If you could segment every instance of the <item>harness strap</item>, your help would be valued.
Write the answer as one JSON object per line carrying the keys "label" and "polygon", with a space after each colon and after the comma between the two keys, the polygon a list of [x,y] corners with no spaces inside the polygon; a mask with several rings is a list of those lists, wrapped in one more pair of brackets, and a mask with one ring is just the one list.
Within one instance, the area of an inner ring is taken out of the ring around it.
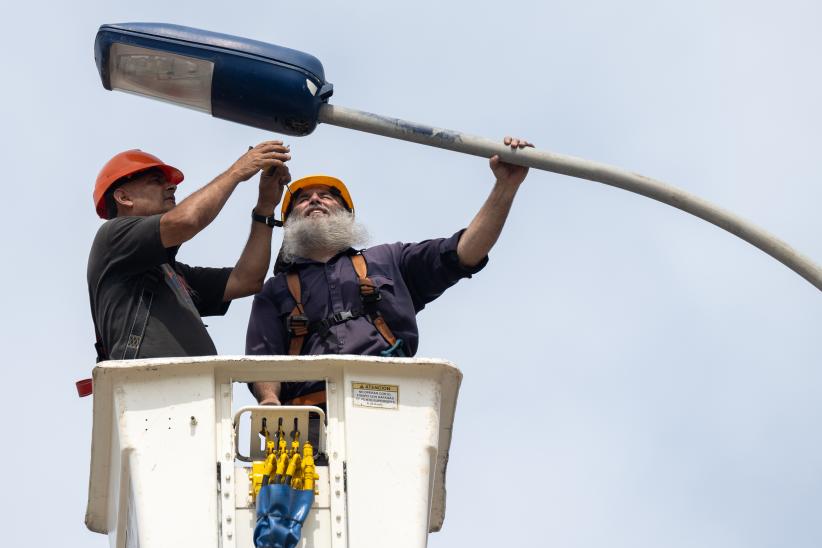
{"label": "harness strap", "polygon": [[149,271],[143,277],[142,284],[132,324],[121,359],[135,359],[139,351],[150,315],[150,311],[154,296],[155,285],[160,279],[159,275],[155,272]]}
{"label": "harness strap", "polygon": [[[134,359],[137,355],[145,333],[145,329],[150,315],[150,310],[153,299],[155,286],[159,283],[160,277],[157,273],[151,271],[144,274],[136,311],[124,350],[122,359]],[[109,353],[103,342],[95,317],[94,309],[92,308],[92,318],[96,340],[94,344],[97,356],[96,363],[110,359]],[[82,397],[92,394],[91,379],[84,379],[77,382],[78,394]]]}
{"label": "harness strap", "polygon": [[301,300],[301,288],[299,274],[293,270],[287,273],[287,285],[290,293],[296,304],[289,315],[287,321],[287,328],[290,336],[289,349],[289,355],[300,355],[305,337],[308,333],[308,327],[309,323]]}
{"label": "harness strap", "polygon": [[[367,264],[362,254],[359,253],[350,257],[355,271],[358,277],[360,291],[362,300],[364,305],[373,304],[380,300],[381,297],[375,283],[367,276]],[[373,311],[371,315],[372,322],[381,335],[392,348],[398,341],[388,326],[383,316],[376,307],[372,307]]]}
{"label": "harness strap", "polygon": [[326,336],[331,328],[332,327],[363,316],[368,316],[363,310],[346,310],[334,314],[322,320],[314,321],[310,322],[308,327],[309,333],[318,333],[322,336]]}
{"label": "harness strap", "polygon": [[137,308],[121,359],[126,360],[131,359],[135,359],[139,351],[150,314],[150,310],[153,300],[153,292],[143,287],[137,304]]}
{"label": "harness strap", "polygon": [[358,279],[360,294],[364,310],[360,311],[344,311],[333,315],[325,319],[310,323],[301,300],[301,288],[299,274],[293,270],[288,272],[286,276],[287,287],[296,304],[287,318],[286,325],[290,339],[289,344],[289,355],[300,355],[307,335],[314,332],[326,332],[333,326],[363,316],[367,316],[389,346],[388,350],[382,353],[386,356],[404,356],[402,340],[395,337],[381,313],[376,307],[376,303],[381,300],[379,288],[367,274],[367,264],[362,254],[349,256]]}

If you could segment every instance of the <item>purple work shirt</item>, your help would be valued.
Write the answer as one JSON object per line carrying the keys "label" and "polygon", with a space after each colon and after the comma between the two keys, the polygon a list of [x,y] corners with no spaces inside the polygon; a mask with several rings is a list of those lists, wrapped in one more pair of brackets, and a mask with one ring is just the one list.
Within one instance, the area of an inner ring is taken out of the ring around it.
{"label": "purple work shirt", "polygon": [[[382,298],[376,306],[396,338],[403,339],[406,352],[413,356],[418,347],[417,313],[462,278],[469,278],[485,266],[487,257],[476,266],[467,270],[459,264],[456,249],[462,230],[449,238],[428,240],[417,243],[397,243],[380,245],[363,250],[368,269],[368,275],[378,287]],[[357,277],[349,256],[355,252],[350,250],[334,257],[325,264],[306,259],[298,259],[287,267],[300,275],[302,299],[306,315],[311,322],[323,320],[339,312],[363,310]],[[266,282],[261,292],[255,296],[247,330],[246,353],[252,355],[287,355],[289,343],[286,321],[296,303],[287,289],[286,273],[279,273]],[[311,333],[305,338],[301,354],[306,355],[339,354],[378,355],[389,346],[366,315],[330,327],[328,334]],[[302,387],[288,397],[285,384],[280,398],[285,401],[302,393],[310,392]]]}

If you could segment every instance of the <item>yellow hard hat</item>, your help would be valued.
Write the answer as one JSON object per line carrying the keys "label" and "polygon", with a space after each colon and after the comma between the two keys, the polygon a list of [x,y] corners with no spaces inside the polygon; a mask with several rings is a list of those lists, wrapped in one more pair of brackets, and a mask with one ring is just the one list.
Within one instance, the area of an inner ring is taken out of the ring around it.
{"label": "yellow hard hat", "polygon": [[316,185],[323,185],[329,187],[332,193],[337,194],[343,201],[347,209],[352,213],[354,212],[354,203],[347,188],[343,182],[335,177],[324,175],[312,175],[296,180],[290,184],[283,198],[281,209],[281,216],[284,222],[292,206],[292,200],[299,192],[303,188]]}

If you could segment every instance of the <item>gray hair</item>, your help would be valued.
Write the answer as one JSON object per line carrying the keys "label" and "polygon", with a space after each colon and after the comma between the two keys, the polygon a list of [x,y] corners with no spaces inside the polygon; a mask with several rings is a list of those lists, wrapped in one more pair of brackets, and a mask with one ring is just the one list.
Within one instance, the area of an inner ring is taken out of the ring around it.
{"label": "gray hair", "polygon": [[332,210],[327,216],[314,216],[302,217],[290,214],[284,226],[282,250],[282,259],[287,262],[291,262],[298,257],[305,258],[309,256],[320,254],[335,253],[367,244],[369,237],[367,229],[355,220],[353,214],[343,209]]}

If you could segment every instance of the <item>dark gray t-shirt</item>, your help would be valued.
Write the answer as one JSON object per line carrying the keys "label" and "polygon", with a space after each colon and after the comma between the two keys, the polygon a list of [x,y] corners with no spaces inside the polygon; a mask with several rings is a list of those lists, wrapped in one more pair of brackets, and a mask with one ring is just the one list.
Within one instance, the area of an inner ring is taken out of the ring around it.
{"label": "dark gray t-shirt", "polygon": [[137,358],[216,355],[216,349],[200,316],[224,315],[230,303],[223,303],[223,294],[232,269],[190,267],[175,260],[177,248],[163,248],[159,228],[161,214],[147,217],[119,217],[108,221],[99,228],[90,252],[87,274],[91,310],[110,359],[121,359],[134,318],[141,289],[146,282],[154,295],[144,336]]}

